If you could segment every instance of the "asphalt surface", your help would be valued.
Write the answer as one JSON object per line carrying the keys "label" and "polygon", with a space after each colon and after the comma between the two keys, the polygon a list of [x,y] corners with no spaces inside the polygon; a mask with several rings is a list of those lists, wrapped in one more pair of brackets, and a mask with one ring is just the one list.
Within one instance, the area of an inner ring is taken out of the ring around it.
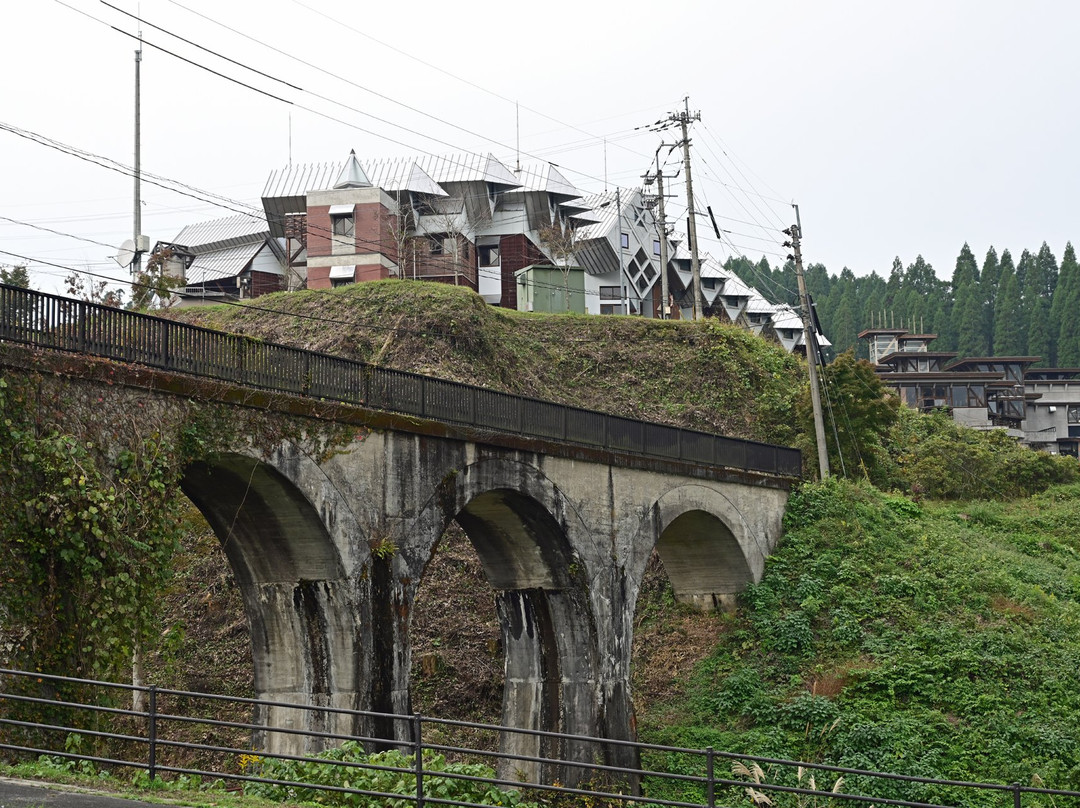
{"label": "asphalt surface", "polygon": [[65,786],[46,785],[29,781],[0,778],[0,808],[162,808],[160,803],[155,804],[132,800],[108,794]]}

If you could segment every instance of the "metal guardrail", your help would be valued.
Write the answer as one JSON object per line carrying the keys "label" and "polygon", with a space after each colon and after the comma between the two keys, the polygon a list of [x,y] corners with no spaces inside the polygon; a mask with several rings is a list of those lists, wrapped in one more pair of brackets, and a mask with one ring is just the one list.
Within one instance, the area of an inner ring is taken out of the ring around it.
{"label": "metal guardrail", "polygon": [[336,401],[482,429],[660,458],[793,477],[801,476],[801,454],[796,449],[627,418],[397,370],[77,300],[0,284],[0,339],[55,350],[75,352],[274,391]]}
{"label": "metal guardrail", "polygon": [[[420,807],[430,804],[475,805],[459,798],[445,799],[446,783],[471,784],[518,790],[543,805],[662,806],[701,808],[738,804],[751,808],[780,803],[782,794],[794,795],[793,806],[900,806],[904,808],[1023,808],[1025,796],[1050,797],[1055,807],[1078,804],[1080,792],[1040,787],[940,779],[722,752],[543,732],[411,715],[391,715],[120,684],[0,669],[0,749],[10,763],[43,755],[55,760],[85,761],[113,772],[125,769],[144,772],[150,779],[182,776],[219,779],[237,784],[263,784],[314,793],[345,792],[351,805],[367,805],[358,798],[395,799]],[[605,765],[596,758],[586,761],[522,755],[457,745],[432,739],[452,728],[539,737],[555,748],[631,748],[643,763],[635,768]],[[251,732],[307,737],[327,748],[347,741],[395,746],[404,754],[396,764],[269,753],[250,747]],[[573,786],[431,768],[432,753],[496,768],[503,762],[582,768],[590,775]],[[294,728],[304,722],[291,719],[305,712],[318,715],[376,718],[405,723],[405,742]],[[300,761],[342,768],[345,786],[309,779],[281,779],[244,766],[250,761]],[[388,772],[406,780],[405,790],[392,793],[347,785],[350,772]],[[286,728],[226,716],[239,710],[266,715],[271,709],[292,711]],[[142,694],[145,710],[127,709],[134,693]],[[825,789],[816,787],[806,773],[827,776]],[[65,689],[82,695],[81,702],[63,693]]]}

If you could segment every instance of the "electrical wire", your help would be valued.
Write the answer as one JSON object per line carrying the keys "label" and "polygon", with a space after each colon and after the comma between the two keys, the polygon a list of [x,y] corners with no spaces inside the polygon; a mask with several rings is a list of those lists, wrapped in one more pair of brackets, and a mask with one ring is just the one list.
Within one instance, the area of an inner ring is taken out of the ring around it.
{"label": "electrical wire", "polygon": [[[410,149],[435,156],[432,152],[382,133],[363,127],[299,102],[281,97],[172,51],[147,39],[140,34],[133,34],[85,12],[78,12],[117,32],[235,84],[312,114],[370,135]],[[301,88],[297,85],[246,65],[239,66],[317,99],[424,139],[463,152],[472,152],[469,149],[379,116],[321,94]],[[430,118],[511,151],[511,147],[488,137],[456,125],[336,75],[331,74],[347,83]],[[233,64],[240,63],[216,51],[146,21],[102,0],[98,0],[104,5],[178,39],[209,54]],[[598,182],[599,178],[566,166],[567,171]],[[72,9],[64,0],[54,0],[61,5]],[[525,156],[535,159],[542,159],[535,155],[523,152]],[[322,69],[303,62],[316,69]]]}

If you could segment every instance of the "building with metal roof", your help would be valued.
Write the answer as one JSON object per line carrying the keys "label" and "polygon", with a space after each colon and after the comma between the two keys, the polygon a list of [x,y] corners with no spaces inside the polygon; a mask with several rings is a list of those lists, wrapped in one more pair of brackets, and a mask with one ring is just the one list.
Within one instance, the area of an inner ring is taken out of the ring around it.
{"label": "building with metal roof", "polygon": [[1032,368],[1041,358],[1036,356],[971,357],[956,359],[956,352],[931,351],[929,346],[937,334],[915,334],[904,329],[880,327],[863,330],[858,336],[868,341],[878,377],[897,394],[903,404],[921,411],[947,410],[957,423],[976,429],[1003,429],[1029,447],[1057,454],[1080,455],[1080,368]]}
{"label": "building with metal roof", "polygon": [[170,242],[158,242],[153,251],[165,260],[165,271],[169,275],[183,279],[183,284],[173,290],[181,305],[191,305],[249,298],[287,288],[286,256],[281,242],[271,236],[266,220],[254,214],[239,214],[234,216],[188,225]]}
{"label": "building with metal roof", "polygon": [[[400,278],[431,280],[469,286],[495,306],[518,307],[517,273],[526,267],[547,264],[583,270],[585,312],[596,314],[629,314],[654,317],[690,318],[693,306],[690,253],[679,238],[669,238],[667,267],[660,265],[661,242],[654,208],[658,200],[641,189],[617,189],[586,196],[552,163],[531,162],[510,168],[492,155],[469,154],[366,160],[352,153],[341,163],[296,164],[271,173],[261,196],[265,219],[241,216],[186,227],[174,242],[192,253],[186,287],[202,289],[203,295],[231,293],[251,272],[263,269],[280,279],[276,288],[327,288],[371,279]],[[717,316],[761,334],[784,309],[770,302],[707,254],[701,260],[702,295],[707,316]],[[802,345],[801,331],[788,339],[769,329],[789,351]],[[669,298],[662,300],[665,274]]]}

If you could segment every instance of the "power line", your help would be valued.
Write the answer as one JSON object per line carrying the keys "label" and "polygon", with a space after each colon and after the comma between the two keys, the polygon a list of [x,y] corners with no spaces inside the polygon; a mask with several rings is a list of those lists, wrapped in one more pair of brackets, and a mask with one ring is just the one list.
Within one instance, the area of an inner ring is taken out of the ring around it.
{"label": "power line", "polygon": [[28,227],[61,236],[75,239],[100,246],[103,246],[112,249],[115,245],[111,245],[91,239],[69,233],[64,232],[7,217],[0,215],[0,220],[6,221],[14,224]]}
{"label": "power line", "polygon": [[[127,32],[85,12],[78,12],[125,36],[137,39],[141,42],[189,64],[245,88],[309,113],[398,145],[434,156],[432,152],[381,133],[360,126],[298,102],[281,97],[172,51],[141,36]],[[240,63],[220,53],[146,21],[101,0],[102,4],[159,30],[207,53],[289,87],[317,99],[432,142],[438,143],[460,152],[473,153],[469,149],[326,96],[303,88],[265,72]],[[511,151],[510,146],[442,119],[363,86],[297,58],[301,63],[332,76],[355,87],[415,112]],[[599,183],[602,179],[566,166],[567,171]],[[272,50],[276,49],[252,38],[248,38]],[[527,157],[542,160],[539,156],[525,152]],[[73,8],[61,0],[55,1],[68,8]]]}

